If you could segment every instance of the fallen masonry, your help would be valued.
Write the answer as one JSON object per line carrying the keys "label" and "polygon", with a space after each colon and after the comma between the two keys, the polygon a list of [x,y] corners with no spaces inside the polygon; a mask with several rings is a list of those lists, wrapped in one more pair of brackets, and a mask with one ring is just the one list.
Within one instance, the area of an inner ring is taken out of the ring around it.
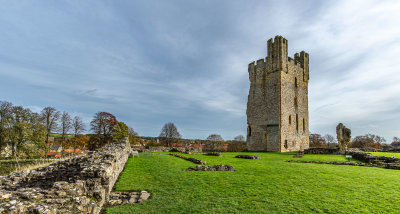
{"label": "fallen masonry", "polygon": [[387,157],[383,156],[372,156],[372,154],[363,152],[346,152],[346,155],[351,155],[354,159],[367,163],[372,166],[375,166],[383,168],[393,169],[400,170],[400,159],[396,158]]}
{"label": "fallen masonry", "polygon": [[46,213],[50,214],[63,213],[92,213],[96,214],[100,212],[103,205],[109,200],[111,193],[113,187],[125,165],[131,151],[129,143],[127,139],[120,142],[116,142],[105,146],[96,151],[90,152],[84,156],[74,157],[66,160],[55,162],[48,166],[32,170],[23,171],[0,177],[0,213]]}
{"label": "fallen masonry", "polygon": [[369,164],[364,163],[354,162],[340,162],[334,161],[330,162],[322,161],[309,161],[293,160],[287,160],[286,162],[303,163],[308,163],[325,164],[341,165],[345,165],[360,166],[372,166],[370,167],[374,166]]}
{"label": "fallen masonry", "polygon": [[309,148],[304,150],[304,154],[341,154],[338,148]]}
{"label": "fallen masonry", "polygon": [[304,152],[303,151],[299,151],[293,156],[297,158],[302,158],[304,156]]}
{"label": "fallen masonry", "polygon": [[195,158],[182,156],[177,154],[171,153],[169,155],[184,159],[188,161],[190,161],[194,163],[199,164],[205,165],[206,163],[206,162]]}
{"label": "fallen masonry", "polygon": [[251,159],[261,159],[257,156],[247,155],[238,155],[234,157],[236,158]]}
{"label": "fallen masonry", "polygon": [[106,208],[114,206],[118,206],[126,204],[133,204],[142,202],[148,200],[151,196],[150,192],[144,191],[135,191],[131,192],[123,191],[117,191],[115,192],[111,192],[109,196],[109,200],[108,201],[104,206]]}
{"label": "fallen masonry", "polygon": [[199,165],[195,167],[190,167],[185,171],[234,171],[234,167],[229,165],[221,165],[207,166],[203,166]]}
{"label": "fallen masonry", "polygon": [[205,155],[212,156],[222,156],[222,154],[218,152],[208,152],[210,153],[206,153]]}
{"label": "fallen masonry", "polygon": [[387,157],[383,156],[372,156],[372,154],[363,152],[348,152],[350,151],[346,152],[346,155],[350,155],[355,159],[368,163],[381,165],[388,164],[400,165],[400,159],[396,158]]}
{"label": "fallen masonry", "polygon": [[400,164],[392,163],[369,163],[351,162],[340,162],[332,161],[334,162],[318,161],[307,161],[293,160],[289,160],[285,162],[305,163],[327,164],[340,165],[360,166],[371,167],[377,167],[391,169],[400,170]]}

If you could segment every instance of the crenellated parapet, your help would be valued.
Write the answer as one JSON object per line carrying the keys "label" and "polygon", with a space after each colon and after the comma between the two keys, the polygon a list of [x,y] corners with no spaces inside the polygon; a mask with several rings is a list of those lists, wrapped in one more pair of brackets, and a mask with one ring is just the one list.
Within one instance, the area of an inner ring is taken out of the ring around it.
{"label": "crenellated parapet", "polygon": [[300,54],[298,53],[295,54],[295,61],[299,62],[303,71],[303,81],[308,81],[309,79],[309,54],[304,51],[301,51]]}
{"label": "crenellated parapet", "polygon": [[248,69],[250,81],[255,81],[260,78],[264,78],[269,74],[281,71],[286,72],[286,73],[290,70],[297,72],[302,76],[303,81],[309,81],[309,54],[303,51],[294,55],[294,58],[288,57],[288,41],[281,36],[277,36],[273,39],[269,39],[267,43],[267,51],[268,53],[266,58],[251,62],[248,66]]}

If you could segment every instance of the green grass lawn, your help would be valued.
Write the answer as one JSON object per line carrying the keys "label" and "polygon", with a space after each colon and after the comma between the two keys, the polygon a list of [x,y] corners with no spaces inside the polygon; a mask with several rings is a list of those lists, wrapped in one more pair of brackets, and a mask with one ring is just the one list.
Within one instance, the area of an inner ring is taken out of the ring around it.
{"label": "green grass lawn", "polygon": [[332,161],[341,162],[360,162],[359,160],[353,159],[348,160],[344,155],[329,155],[311,154],[306,154],[301,158],[289,158],[292,160],[311,161],[319,161],[334,162]]}
{"label": "green grass lawn", "polygon": [[[49,136],[54,137],[60,137],[61,139],[62,135],[62,134],[55,133],[51,133],[50,135],[49,133]],[[72,134],[68,134],[64,136],[66,137],[64,138],[70,139],[74,137],[74,135]]]}
{"label": "green grass lawn", "polygon": [[[199,154],[185,155],[207,161],[208,165],[227,164],[235,167],[235,172],[209,172],[183,171],[188,167],[197,165],[188,161],[162,153],[140,153],[139,157],[129,159],[125,169],[116,185],[116,190],[149,190],[152,194],[152,198],[144,203],[115,207],[107,209],[107,213],[397,213],[400,209],[400,184],[400,171],[370,167],[345,166],[305,163],[289,163],[284,160],[293,159],[293,153],[245,153],[251,155],[258,155],[262,159],[256,160],[240,159],[232,158],[239,153],[223,153],[223,157],[207,156]],[[334,155],[306,155],[299,160],[346,161],[342,156]]]}
{"label": "green grass lawn", "polygon": [[400,153],[396,153],[384,152],[368,152],[372,154],[372,156],[381,156],[392,157],[394,156],[396,158],[400,158]]}

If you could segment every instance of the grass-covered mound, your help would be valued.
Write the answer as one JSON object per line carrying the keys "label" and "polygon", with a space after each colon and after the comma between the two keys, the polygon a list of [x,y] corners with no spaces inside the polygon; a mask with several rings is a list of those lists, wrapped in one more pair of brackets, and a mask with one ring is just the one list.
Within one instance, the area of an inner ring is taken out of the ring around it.
{"label": "grass-covered mound", "polygon": [[383,152],[382,152],[368,152],[372,154],[372,156],[382,156],[389,157],[400,158],[400,153]]}
{"label": "grass-covered mound", "polygon": [[[131,158],[128,162],[125,169],[116,185],[116,190],[149,190],[152,194],[152,198],[144,203],[133,205],[126,205],[108,209],[106,213],[396,213],[400,208],[399,198],[400,186],[400,171],[370,167],[327,165],[300,163],[288,163],[284,160],[294,159],[294,153],[244,153],[250,155],[257,155],[261,159],[253,160],[233,158],[239,153],[223,153],[223,157],[207,156],[199,154],[185,155],[206,161],[208,165],[226,164],[234,166],[235,171],[219,172],[183,171],[189,167],[196,165],[191,162],[162,153],[141,153],[139,157]],[[345,157],[337,155],[304,155],[303,160],[338,161],[348,161]]]}

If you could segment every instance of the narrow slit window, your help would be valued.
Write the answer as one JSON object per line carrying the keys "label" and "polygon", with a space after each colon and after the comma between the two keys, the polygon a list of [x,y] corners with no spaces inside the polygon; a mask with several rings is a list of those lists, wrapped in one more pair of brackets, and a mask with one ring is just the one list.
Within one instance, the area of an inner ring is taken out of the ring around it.
{"label": "narrow slit window", "polygon": [[298,114],[296,114],[296,130],[298,133],[299,125],[298,118]]}
{"label": "narrow slit window", "polygon": [[291,115],[289,115],[289,125],[291,125]]}
{"label": "narrow slit window", "polygon": [[288,140],[285,140],[284,145],[285,149],[289,148],[288,147]]}
{"label": "narrow slit window", "polygon": [[248,130],[249,134],[248,134],[250,138],[251,134],[251,128],[252,127],[248,126]]}
{"label": "narrow slit window", "polygon": [[298,85],[297,81],[297,77],[295,77],[295,87],[299,86]]}
{"label": "narrow slit window", "polygon": [[305,133],[305,118],[303,118],[303,133]]}

